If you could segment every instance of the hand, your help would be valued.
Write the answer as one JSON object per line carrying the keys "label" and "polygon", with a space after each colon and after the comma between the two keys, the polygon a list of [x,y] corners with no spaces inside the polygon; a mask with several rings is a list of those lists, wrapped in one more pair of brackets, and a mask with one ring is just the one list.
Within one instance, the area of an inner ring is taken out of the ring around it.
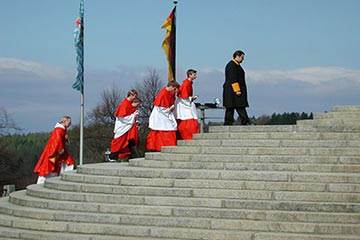
{"label": "hand", "polygon": [[241,95],[241,91],[239,91],[235,93],[237,94],[235,95],[240,96]]}
{"label": "hand", "polygon": [[49,158],[49,161],[53,163],[55,163],[56,159],[56,157],[52,157],[54,158]]}
{"label": "hand", "polygon": [[59,155],[65,154],[63,153],[65,152],[64,149],[62,149],[59,151]]}

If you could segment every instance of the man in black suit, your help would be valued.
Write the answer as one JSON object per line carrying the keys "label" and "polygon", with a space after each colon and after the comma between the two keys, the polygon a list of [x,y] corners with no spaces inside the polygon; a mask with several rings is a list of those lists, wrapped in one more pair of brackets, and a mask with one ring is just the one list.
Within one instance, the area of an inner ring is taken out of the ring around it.
{"label": "man in black suit", "polygon": [[226,65],[225,72],[225,82],[223,86],[223,104],[226,109],[225,114],[224,125],[232,125],[234,121],[234,111],[236,110],[239,115],[242,125],[249,125],[250,121],[246,109],[249,106],[247,98],[247,89],[245,79],[245,72],[240,64],[244,61],[245,54],[242,50],[236,50],[233,55],[233,59]]}

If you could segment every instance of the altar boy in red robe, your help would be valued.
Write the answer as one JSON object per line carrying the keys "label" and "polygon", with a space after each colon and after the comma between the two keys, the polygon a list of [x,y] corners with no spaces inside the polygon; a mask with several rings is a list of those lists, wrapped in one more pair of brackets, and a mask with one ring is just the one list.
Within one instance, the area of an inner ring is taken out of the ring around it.
{"label": "altar boy in red robe", "polygon": [[194,134],[199,132],[199,125],[198,121],[197,110],[194,101],[198,97],[193,95],[193,88],[192,86],[193,82],[197,77],[197,71],[190,68],[187,72],[187,78],[183,82],[179,88],[178,95],[175,106],[176,112],[175,110],[178,127],[178,139],[187,140],[191,140]]}
{"label": "altar boy in red robe", "polygon": [[162,146],[176,146],[176,139],[177,123],[173,112],[176,94],[179,84],[176,82],[168,82],[167,86],[161,89],[155,98],[154,103],[154,107],[151,113],[149,120],[149,125],[150,131],[147,137],[146,144],[146,148],[151,151],[161,151]]}
{"label": "altar boy in red robe", "polygon": [[116,118],[114,130],[114,137],[111,143],[111,153],[108,157],[113,160],[122,159],[128,159],[131,155],[131,148],[136,148],[139,143],[138,130],[138,126],[136,120],[138,113],[137,109],[141,101],[137,98],[139,93],[135,90],[130,90],[124,100],[120,102],[115,111],[114,115]]}
{"label": "altar boy in red robe", "polygon": [[39,176],[37,182],[39,184],[44,183],[46,179],[51,177],[58,176],[62,172],[73,170],[74,166],[74,160],[72,156],[68,152],[65,145],[68,139],[67,130],[71,124],[71,117],[65,115],[55,126],[43,151],[35,166],[34,171]]}

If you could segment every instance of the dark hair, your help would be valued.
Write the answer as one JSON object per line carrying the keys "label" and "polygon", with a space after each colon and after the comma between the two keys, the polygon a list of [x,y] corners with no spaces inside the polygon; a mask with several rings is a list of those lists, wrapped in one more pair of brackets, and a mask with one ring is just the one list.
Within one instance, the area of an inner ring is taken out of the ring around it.
{"label": "dark hair", "polygon": [[131,102],[136,103],[137,102],[142,103],[141,99],[137,98],[136,98]]}
{"label": "dark hair", "polygon": [[237,56],[245,55],[245,53],[243,51],[239,50],[235,51],[233,54],[233,58],[235,58]]}
{"label": "dark hair", "polygon": [[188,71],[187,69],[186,75],[187,73],[187,77],[189,77],[189,75],[197,73],[197,71],[193,69],[189,69]]}
{"label": "dark hair", "polygon": [[178,82],[174,81],[170,81],[167,83],[167,87],[173,87],[178,88],[180,86]]}
{"label": "dark hair", "polygon": [[138,96],[138,94],[137,90],[133,89],[132,89],[128,91],[127,96],[127,97],[131,96],[135,96],[133,95]]}

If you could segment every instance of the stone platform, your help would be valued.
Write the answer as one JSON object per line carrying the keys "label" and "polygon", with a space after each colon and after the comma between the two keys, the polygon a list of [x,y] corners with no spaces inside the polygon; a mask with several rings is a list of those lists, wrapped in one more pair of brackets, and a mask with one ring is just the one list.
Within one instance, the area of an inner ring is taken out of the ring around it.
{"label": "stone platform", "polygon": [[55,240],[127,240],[154,239],[265,240],[360,240],[360,106],[355,106],[334,107],[329,113],[315,114],[314,120],[298,121],[297,125],[259,126],[223,126],[211,127],[209,133],[197,134],[192,141],[179,141],[177,147],[164,147],[161,153],[146,153],[145,158],[132,160],[128,163],[111,163],[81,165],[76,172],[64,174],[60,177],[47,180],[44,185],[31,185],[25,190],[12,193],[10,197],[0,199],[0,240],[10,239]]}

